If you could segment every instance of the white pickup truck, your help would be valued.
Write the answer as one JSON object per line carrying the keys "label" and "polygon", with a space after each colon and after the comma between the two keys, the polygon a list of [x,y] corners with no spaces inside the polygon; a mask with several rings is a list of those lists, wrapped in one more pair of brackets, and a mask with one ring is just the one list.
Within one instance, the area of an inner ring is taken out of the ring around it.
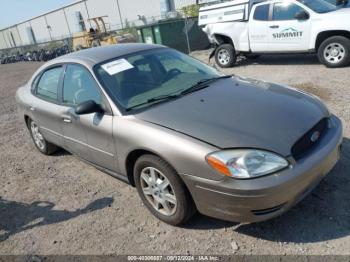
{"label": "white pickup truck", "polygon": [[233,66],[236,62],[237,55],[244,55],[252,57],[268,53],[317,53],[321,63],[329,67],[342,67],[350,64],[350,8],[340,8],[324,0],[236,0],[207,6],[200,8],[199,25],[204,26],[203,30],[208,36],[210,42],[216,45],[216,49],[211,55],[219,66],[224,68]]}

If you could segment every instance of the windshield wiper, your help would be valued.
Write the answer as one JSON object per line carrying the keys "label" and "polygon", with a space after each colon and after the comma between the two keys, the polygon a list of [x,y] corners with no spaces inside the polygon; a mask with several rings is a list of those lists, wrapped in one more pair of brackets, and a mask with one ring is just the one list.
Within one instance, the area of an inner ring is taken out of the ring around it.
{"label": "windshield wiper", "polygon": [[224,76],[216,77],[205,79],[199,81],[195,84],[188,88],[182,91],[181,94],[182,95],[188,94],[202,89],[207,88],[209,83],[217,80],[226,78],[230,78],[233,76],[227,75]]}
{"label": "windshield wiper", "polygon": [[180,96],[182,94],[172,94],[168,95],[162,95],[157,97],[151,98],[142,103],[129,107],[124,110],[129,111],[130,111],[135,108],[145,105],[150,104],[152,104],[156,102],[159,102],[176,98]]}

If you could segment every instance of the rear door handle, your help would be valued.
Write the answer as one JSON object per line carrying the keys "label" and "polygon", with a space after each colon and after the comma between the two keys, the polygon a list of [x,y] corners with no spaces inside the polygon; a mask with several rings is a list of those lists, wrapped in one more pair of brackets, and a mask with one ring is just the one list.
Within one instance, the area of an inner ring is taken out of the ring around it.
{"label": "rear door handle", "polygon": [[275,29],[279,28],[279,26],[277,25],[273,25],[271,26],[270,27],[270,28]]}
{"label": "rear door handle", "polygon": [[32,111],[35,111],[35,108],[34,107],[30,107],[31,112]]}

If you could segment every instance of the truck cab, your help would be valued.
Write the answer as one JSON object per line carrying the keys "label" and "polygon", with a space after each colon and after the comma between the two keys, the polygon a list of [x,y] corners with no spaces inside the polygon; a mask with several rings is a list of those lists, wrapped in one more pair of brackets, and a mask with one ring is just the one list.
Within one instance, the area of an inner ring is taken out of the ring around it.
{"label": "truck cab", "polygon": [[[244,6],[245,8],[249,7],[248,15],[244,18],[231,21],[226,21],[224,17],[217,18],[223,22],[208,23],[203,30],[207,33],[209,40],[217,46],[215,56],[217,64],[222,67],[229,67],[235,64],[237,55],[241,54],[246,55],[255,55],[269,53],[318,53],[319,61],[329,67],[338,67],[350,65],[350,24],[346,22],[350,20],[350,9],[345,8],[341,8],[324,0],[269,0],[259,2]],[[208,8],[204,10],[216,10]],[[240,10],[237,6],[235,10]],[[244,3],[241,2],[243,8]],[[227,4],[224,8],[228,8]]]}

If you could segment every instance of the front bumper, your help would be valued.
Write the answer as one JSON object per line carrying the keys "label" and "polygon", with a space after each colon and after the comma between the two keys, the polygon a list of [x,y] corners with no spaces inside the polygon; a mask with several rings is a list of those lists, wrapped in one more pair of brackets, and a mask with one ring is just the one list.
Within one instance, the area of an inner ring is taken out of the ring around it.
{"label": "front bumper", "polygon": [[205,179],[195,176],[183,174],[182,178],[190,191],[199,212],[205,215],[225,220],[237,222],[257,222],[267,220],[282,214],[292,207],[301,200],[316,187],[323,177],[327,175],[335,165],[339,159],[342,140],[342,125],[340,120],[336,116],[331,117],[332,126],[327,132],[319,143],[310,154],[297,162],[293,163],[289,168],[275,174],[258,178],[246,180],[241,180],[225,177],[221,181],[216,181]]}

